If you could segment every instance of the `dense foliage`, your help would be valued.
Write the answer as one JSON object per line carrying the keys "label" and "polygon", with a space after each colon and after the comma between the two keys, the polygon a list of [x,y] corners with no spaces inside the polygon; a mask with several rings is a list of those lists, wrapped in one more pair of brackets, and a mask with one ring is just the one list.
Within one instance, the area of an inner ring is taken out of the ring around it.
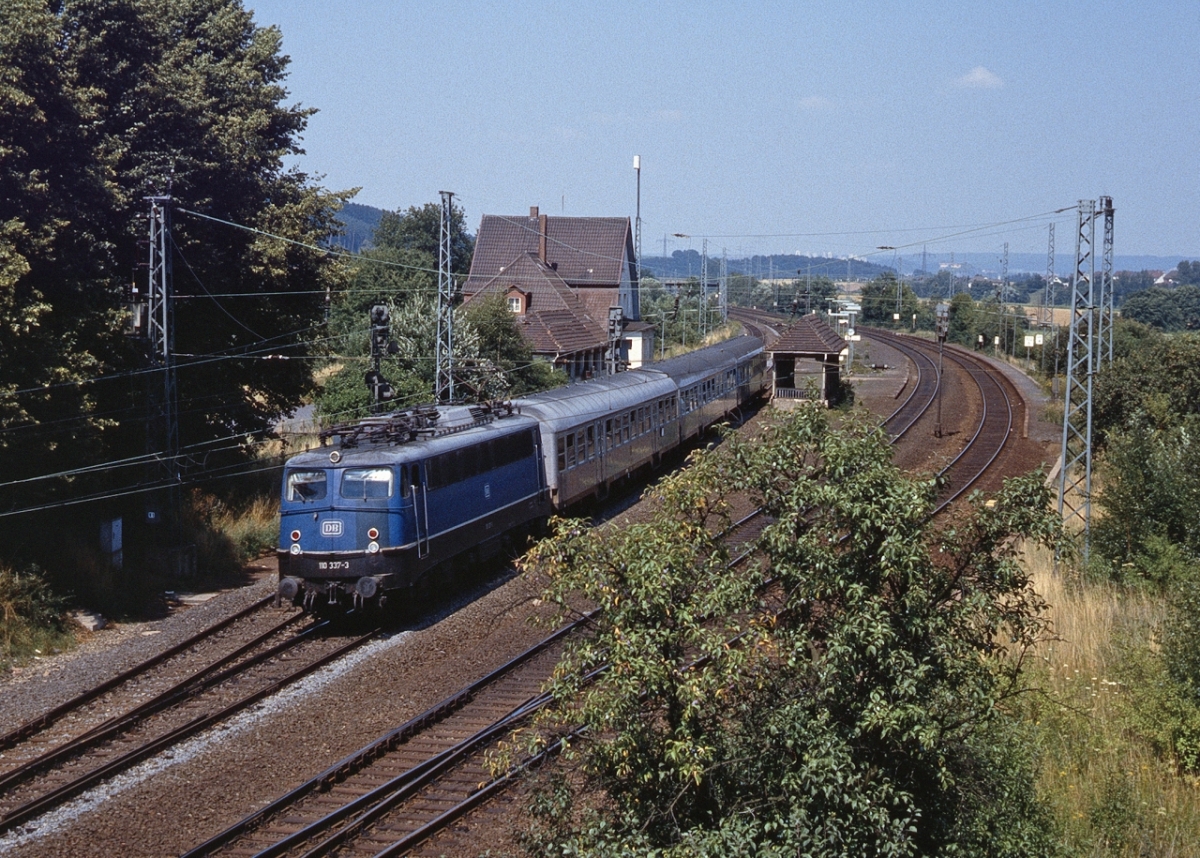
{"label": "dense foliage", "polygon": [[[881,327],[908,329],[913,325],[913,316],[918,316],[918,321],[922,321],[928,311],[908,284],[902,284],[893,273],[889,272],[864,285],[861,291],[859,303],[862,309],[862,324]],[[898,313],[900,317],[898,321],[893,317]]]}
{"label": "dense foliage", "polygon": [[701,294],[700,281],[694,278],[670,291],[654,278],[644,275],[640,283],[640,311],[642,319],[656,326],[656,338],[660,350],[679,346],[695,348],[702,341],[704,333],[719,327],[722,322],[716,297],[711,291],[706,300]]}
{"label": "dense foliage", "polygon": [[64,621],[65,600],[51,591],[44,577],[36,567],[18,572],[0,564],[0,670],[10,667],[13,661],[49,651],[56,646],[69,646],[72,637]]}
{"label": "dense foliage", "polygon": [[1164,331],[1191,331],[1200,330],[1200,285],[1184,285],[1174,289],[1154,287],[1132,295],[1122,304],[1121,313],[1124,318],[1143,323]]}
{"label": "dense foliage", "polygon": [[[20,510],[67,497],[124,493],[147,479],[142,469],[108,468],[13,486],[14,481],[125,459],[164,447],[146,434],[147,385],[162,382],[144,371],[147,345],[125,335],[127,291],[132,280],[146,288],[147,194],[170,194],[174,204],[171,253],[175,274],[175,344],[178,368],[179,421],[185,479],[243,459],[250,439],[294,407],[312,385],[308,345],[322,319],[325,289],[337,284],[336,266],[326,254],[302,247],[319,243],[334,229],[333,217],[344,195],[329,194],[283,162],[297,152],[310,110],[286,105],[286,63],[277,29],[257,27],[240,0],[13,0],[0,5],[0,470],[6,482],[0,500],[6,510]],[[4,550],[20,552],[28,520],[9,518]],[[256,233],[207,218],[253,227]]]}
{"label": "dense foliage", "polygon": [[1175,282],[1180,285],[1200,285],[1200,260],[1194,261],[1184,260],[1177,264]]}
{"label": "dense foliage", "polygon": [[[396,394],[385,406],[400,407],[432,401],[435,373],[436,321],[441,205],[430,203],[395,212],[385,212],[367,248],[354,264],[347,288],[332,301],[329,330],[335,369],[325,382],[317,400],[319,414],[330,420],[350,420],[371,412],[373,394],[363,379],[373,365],[369,335],[371,307],[382,304],[389,309],[389,338],[395,348],[380,357],[380,371]],[[498,298],[455,307],[454,341],[456,397],[475,402],[550,388],[566,380],[545,361],[536,360],[502,299]],[[451,206],[451,269],[459,277],[469,271],[474,242],[466,227],[463,209]]]}
{"label": "dense foliage", "polygon": [[[576,520],[559,522],[553,538],[536,547],[528,565],[548,578],[546,596],[568,612],[579,596],[599,607],[594,636],[574,646],[554,675],[555,721],[587,727],[568,755],[575,772],[551,778],[537,794],[527,848],[535,854],[640,855],[1044,855],[1052,851],[1045,814],[1035,798],[1022,729],[1004,713],[1003,701],[1019,686],[1021,655],[1045,633],[1041,603],[1014,558],[1014,536],[1054,542],[1056,532],[1040,477],[1016,480],[952,530],[934,531],[927,520],[936,486],[899,475],[880,432],[863,421],[830,430],[825,413],[812,407],[784,418],[755,443],[730,437],[717,451],[695,455],[689,469],[664,480],[651,494],[658,510],[649,522],[592,530]],[[731,563],[721,533],[729,524],[728,493],[739,489],[758,497],[774,520],[756,542],[768,560],[762,567]],[[770,577],[781,596],[763,605],[758,587]]]}

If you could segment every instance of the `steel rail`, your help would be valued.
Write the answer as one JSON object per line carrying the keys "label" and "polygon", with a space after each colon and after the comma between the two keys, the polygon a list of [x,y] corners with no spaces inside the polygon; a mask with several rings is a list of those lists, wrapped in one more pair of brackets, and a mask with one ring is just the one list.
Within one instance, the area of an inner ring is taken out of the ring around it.
{"label": "steel rail", "polygon": [[47,728],[71,712],[174,657],[240,620],[271,604],[275,597],[271,595],[258,600],[240,611],[202,630],[155,656],[74,697],[29,721],[0,737],[0,751],[5,750]]}
{"label": "steel rail", "polygon": [[[944,349],[943,354],[965,371],[979,390],[981,405],[981,417],[971,437],[959,452],[937,475],[943,476],[980,453],[979,443],[988,431],[999,436],[999,443],[990,448],[983,448],[984,461],[970,472],[967,478],[936,506],[932,514],[937,515],[961,496],[983,476],[1003,451],[1011,434],[1013,419],[1013,403],[995,370],[984,361],[971,353],[952,345]],[[871,329],[866,335],[898,347],[905,347],[917,352],[931,352],[934,344],[921,340],[901,337],[893,333]]]}
{"label": "steel rail", "polygon": [[[168,708],[218,682],[228,678],[230,670],[214,673],[277,634],[303,616],[298,614],[285,620],[259,635],[232,653],[205,667],[135,708],[110,719],[0,776],[0,792],[30,779],[65,758],[76,755],[133,727],[146,717]],[[253,666],[274,654],[271,649],[237,666],[237,672]],[[295,637],[293,641],[297,642],[318,626],[312,626]]]}
{"label": "steel rail", "polygon": [[564,626],[499,667],[432,707],[339,761],[264,807],[184,854],[181,858],[199,858],[213,854],[221,848],[251,831],[309,794],[339,782],[360,770],[373,761],[443,720],[449,715],[465,706],[485,688],[507,675],[565,637],[591,621],[596,612],[590,612]]}
{"label": "steel rail", "polygon": [[[0,834],[35,817],[101,781],[251,706],[368,642],[378,633],[376,629],[349,642],[263,688],[213,713],[201,716],[115,759],[12,810],[0,819]],[[296,644],[301,636],[307,637],[323,624],[319,624],[299,633],[296,638],[274,648],[262,660],[274,656]]]}
{"label": "steel rail", "polygon": [[[957,353],[954,359],[964,366],[980,390],[983,414],[980,424],[970,443],[954,458],[944,471],[948,470],[979,451],[977,443],[986,428],[993,432],[997,432],[996,424],[988,425],[988,403],[1004,405],[999,417],[1002,427],[999,443],[990,451],[984,448],[986,459],[981,465],[973,466],[967,479],[935,508],[934,514],[939,513],[973,486],[988,470],[1004,450],[1012,431],[1013,415],[1012,401],[990,368],[976,358]],[[985,390],[986,384],[980,382],[981,377],[991,384],[991,393]],[[974,364],[974,369],[965,367],[967,363]]]}

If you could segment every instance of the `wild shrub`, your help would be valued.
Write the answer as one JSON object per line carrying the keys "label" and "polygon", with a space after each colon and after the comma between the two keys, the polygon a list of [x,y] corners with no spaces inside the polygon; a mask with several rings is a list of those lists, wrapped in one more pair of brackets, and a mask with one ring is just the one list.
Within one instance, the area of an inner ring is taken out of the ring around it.
{"label": "wild shrub", "polygon": [[[695,456],[689,470],[663,480],[652,493],[659,510],[652,521],[600,530],[576,521],[558,522],[554,536],[534,549],[529,566],[547,578],[546,598],[570,613],[578,595],[599,607],[593,635],[573,645],[555,673],[553,724],[585,724],[589,733],[568,752],[575,802],[560,789],[540,800],[537,848],[563,855],[1046,855],[1054,852],[1049,816],[1034,792],[1032,748],[1009,708],[1025,655],[1046,634],[1042,603],[1015,558],[1015,537],[1053,545],[1058,532],[1040,476],[1016,480],[949,530],[935,530],[927,520],[938,485],[901,476],[877,427],[852,417],[833,432],[823,409],[801,407],[751,443],[734,437],[716,450]],[[733,565],[721,533],[732,518],[727,492],[740,487],[759,499],[773,520],[758,541],[764,564]],[[756,585],[770,577],[779,601],[764,611]],[[603,664],[608,668],[592,682],[584,678]]]}
{"label": "wild shrub", "polygon": [[22,571],[0,566],[0,644],[3,663],[7,666],[16,660],[64,645],[69,636],[64,615],[66,600],[50,588],[38,567],[34,566]]}

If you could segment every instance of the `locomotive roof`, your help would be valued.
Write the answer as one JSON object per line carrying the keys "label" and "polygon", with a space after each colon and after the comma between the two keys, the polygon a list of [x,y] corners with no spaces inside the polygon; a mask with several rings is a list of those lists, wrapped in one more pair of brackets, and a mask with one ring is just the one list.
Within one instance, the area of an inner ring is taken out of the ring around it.
{"label": "locomotive roof", "polygon": [[[287,467],[328,467],[332,464],[342,467],[359,466],[388,465],[403,461],[418,460],[486,438],[537,427],[537,420],[517,413],[488,420],[467,419],[468,408],[461,406],[438,406],[440,434],[422,435],[402,443],[369,442],[356,446],[334,444],[313,449],[293,456],[287,462]],[[333,462],[330,455],[334,452],[339,454],[339,461]],[[367,423],[371,421],[382,422],[385,418],[368,418]]]}

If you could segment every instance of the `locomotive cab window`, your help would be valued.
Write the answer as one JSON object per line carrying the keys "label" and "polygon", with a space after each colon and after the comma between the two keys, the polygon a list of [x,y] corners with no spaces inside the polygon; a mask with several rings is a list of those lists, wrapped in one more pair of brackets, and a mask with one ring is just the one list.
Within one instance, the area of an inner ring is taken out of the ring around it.
{"label": "locomotive cab window", "polygon": [[293,470],[288,473],[287,478],[285,492],[286,497],[289,502],[304,502],[321,500],[325,498],[327,490],[327,480],[325,470]]}
{"label": "locomotive cab window", "polygon": [[341,497],[349,499],[383,499],[391,496],[393,487],[393,471],[388,468],[358,468],[356,469],[347,469],[343,472],[341,484]]}

